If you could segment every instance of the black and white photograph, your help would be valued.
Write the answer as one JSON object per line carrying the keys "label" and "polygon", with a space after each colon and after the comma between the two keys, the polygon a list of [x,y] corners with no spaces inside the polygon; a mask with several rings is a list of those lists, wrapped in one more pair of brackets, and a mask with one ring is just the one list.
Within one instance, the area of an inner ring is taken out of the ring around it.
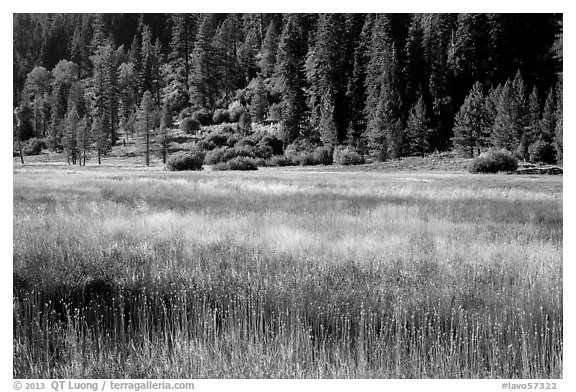
{"label": "black and white photograph", "polygon": [[201,380],[379,379],[378,390],[386,390],[386,380],[501,380],[486,390],[560,389],[564,377],[563,246],[563,13],[388,13],[384,3],[373,7],[375,12],[281,13],[142,13],[135,4],[132,13],[13,13],[12,175],[12,373],[14,389],[91,390],[90,380],[109,380],[97,390],[119,389],[120,380],[149,380],[140,390],[170,389],[161,383],[179,380],[183,389],[203,389]]}

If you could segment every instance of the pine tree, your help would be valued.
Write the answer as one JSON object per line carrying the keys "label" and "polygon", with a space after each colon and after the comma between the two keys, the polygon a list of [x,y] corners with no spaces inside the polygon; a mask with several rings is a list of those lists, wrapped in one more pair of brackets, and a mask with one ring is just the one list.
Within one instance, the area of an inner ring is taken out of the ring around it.
{"label": "pine tree", "polygon": [[504,148],[520,156],[521,158],[526,159],[525,151],[521,150],[521,141],[525,132],[527,133],[528,115],[524,82],[519,72],[518,72],[513,82],[507,81],[502,89],[496,109],[497,114],[494,123],[493,131],[491,136],[493,145],[499,148]]}
{"label": "pine tree", "polygon": [[87,155],[90,149],[91,143],[91,126],[90,122],[89,115],[85,115],[78,125],[76,138],[77,140],[77,146],[79,157],[78,157],[80,165],[86,165]]}
{"label": "pine tree", "polygon": [[554,144],[556,154],[556,158],[558,162],[563,162],[563,90],[562,79],[560,79],[557,88],[557,99],[556,112],[555,114],[556,118],[556,122]]}
{"label": "pine tree", "polygon": [[154,78],[154,64],[155,60],[154,55],[154,46],[151,29],[146,23],[142,30],[142,41],[141,45],[142,65],[140,77],[141,84],[140,89],[142,92],[149,91],[155,96],[155,87],[153,82]]}
{"label": "pine tree", "polygon": [[162,159],[163,164],[166,164],[167,158],[168,153],[171,140],[170,137],[170,130],[169,128],[171,124],[170,115],[168,109],[168,105],[165,99],[162,109],[161,113],[160,126],[159,133],[160,131],[160,151]]}
{"label": "pine tree", "polygon": [[475,153],[479,154],[483,148],[487,147],[489,143],[490,121],[489,113],[486,107],[481,85],[478,81],[472,88],[469,94],[465,99],[463,104],[455,118],[454,133],[452,140],[454,147],[466,157],[473,157]]}
{"label": "pine tree", "polygon": [[91,134],[94,141],[98,159],[98,164],[101,165],[101,157],[108,152],[109,146],[108,138],[107,138],[109,126],[109,119],[105,113],[96,114],[95,119],[92,123]]}
{"label": "pine tree", "polygon": [[264,78],[271,77],[274,70],[276,61],[276,55],[278,50],[279,36],[278,30],[275,23],[273,19],[269,25],[265,36],[259,56],[258,65],[261,73]]}
{"label": "pine tree", "polygon": [[118,54],[115,50],[110,42],[107,43],[97,48],[95,54],[90,58],[94,65],[94,74],[92,78],[92,86],[95,96],[95,116],[100,117],[104,116],[107,118],[101,122],[108,127],[106,130],[106,136],[110,141],[113,146],[117,140],[118,111],[119,103],[118,78]]}
{"label": "pine tree", "polygon": [[367,127],[369,150],[380,160],[399,157],[403,154],[405,147],[404,142],[401,111],[402,103],[400,89],[400,68],[398,53],[395,46],[393,38],[390,34],[390,26],[391,20],[385,15],[378,15],[373,25],[370,52],[370,57],[367,70],[366,83],[367,96],[366,107],[366,114],[368,121]]}
{"label": "pine tree", "polygon": [[197,37],[192,55],[193,63],[193,71],[192,84],[190,98],[192,104],[201,107],[205,107],[214,108],[217,91],[217,79],[214,49],[211,44],[212,38],[214,34],[213,16],[206,13],[203,17],[198,30]]}
{"label": "pine tree", "polygon": [[449,62],[453,59],[454,49],[452,44],[454,33],[457,27],[457,14],[430,14],[423,16],[424,38],[424,49],[429,71],[428,84],[428,89],[430,93],[431,113],[430,112],[432,125],[435,130],[435,138],[432,148],[442,150],[447,149],[452,133],[452,125],[454,118],[454,108],[452,91],[454,83],[452,69]]}
{"label": "pine tree", "polygon": [[548,92],[544,107],[542,114],[542,118],[540,127],[539,138],[545,142],[551,144],[554,140],[555,136],[556,122],[556,104],[555,89],[551,87]]}
{"label": "pine tree", "polygon": [[409,27],[408,36],[405,48],[406,56],[406,63],[404,72],[406,76],[406,96],[410,102],[416,102],[419,98],[427,95],[428,73],[426,61],[424,53],[423,42],[423,30],[419,18],[413,16]]}
{"label": "pine tree", "polygon": [[350,118],[347,132],[349,144],[353,145],[356,149],[363,150],[363,145],[366,137],[365,133],[366,127],[365,115],[366,91],[365,83],[367,66],[369,61],[369,54],[372,31],[373,17],[368,15],[365,20],[359,39],[354,50],[353,69],[351,77],[348,82],[347,93],[346,93],[350,107]]}
{"label": "pine tree", "polygon": [[77,159],[78,155],[78,145],[77,140],[78,128],[80,121],[76,108],[72,108],[67,114],[65,120],[65,124],[63,140],[64,147],[67,157],[68,163],[76,164]]}
{"label": "pine tree", "polygon": [[139,128],[140,132],[144,135],[145,139],[145,163],[148,167],[150,163],[150,141],[151,131],[153,127],[153,102],[152,95],[150,91],[146,91],[143,96],[139,109],[138,116],[139,124]]}
{"label": "pine tree", "polygon": [[118,80],[119,102],[119,114],[121,127],[126,135],[127,136],[131,136],[130,127],[133,122],[133,116],[137,108],[137,99],[138,95],[137,88],[137,83],[138,77],[136,73],[134,64],[130,62],[131,63],[123,63],[119,66],[117,80]]}
{"label": "pine tree", "polygon": [[284,143],[289,144],[296,140],[300,134],[306,109],[306,100],[304,91],[305,83],[305,78],[303,70],[304,58],[306,51],[306,41],[307,37],[303,35],[302,20],[302,16],[295,14],[290,14],[282,33],[278,53],[278,75],[280,79],[282,87],[282,126]]}
{"label": "pine tree", "polygon": [[176,14],[172,16],[174,25],[172,31],[172,39],[170,45],[170,59],[175,65],[180,82],[185,86],[185,91],[189,91],[189,84],[191,71],[190,62],[190,56],[195,38],[195,31],[196,25],[194,16],[189,14]]}
{"label": "pine tree", "polygon": [[455,80],[455,100],[460,103],[467,91],[474,82],[486,80],[488,67],[487,62],[489,59],[489,37],[488,18],[486,14],[463,13],[458,15],[457,21],[458,25],[455,35],[455,39],[451,64],[454,68]]}
{"label": "pine tree", "polygon": [[251,116],[254,122],[258,123],[262,123],[266,119],[266,115],[268,110],[268,94],[265,87],[262,77],[258,76],[260,77],[255,78],[248,87],[251,93],[250,96],[250,103],[249,108]]}
{"label": "pine tree", "polygon": [[227,105],[230,98],[235,90],[244,83],[243,72],[240,68],[236,54],[236,34],[234,23],[232,18],[226,18],[222,24],[218,28],[214,37],[212,45],[214,52],[216,68],[215,71],[217,84],[216,89],[221,95],[224,94],[224,104]]}
{"label": "pine tree", "polygon": [[423,99],[421,96],[415,105],[411,108],[407,123],[407,133],[409,140],[410,153],[414,154],[418,154],[422,156],[429,152],[430,140],[431,133],[428,124],[428,120],[426,112],[426,107]]}
{"label": "pine tree", "polygon": [[319,19],[315,46],[310,49],[307,61],[307,76],[310,86],[308,90],[310,95],[311,125],[319,130],[321,140],[324,145],[333,147],[345,139],[346,130],[345,116],[341,115],[344,110],[346,90],[347,86],[345,78],[345,53],[343,49],[344,29],[344,20],[342,14],[322,14]]}

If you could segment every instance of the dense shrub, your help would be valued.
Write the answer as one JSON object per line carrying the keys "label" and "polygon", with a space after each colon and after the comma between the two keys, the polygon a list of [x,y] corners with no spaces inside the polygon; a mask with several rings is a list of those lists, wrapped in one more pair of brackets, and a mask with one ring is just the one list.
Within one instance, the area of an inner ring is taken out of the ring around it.
{"label": "dense shrub", "polygon": [[192,152],[179,153],[170,157],[167,163],[167,168],[172,171],[195,170],[202,170],[204,159],[204,152],[194,151]]}
{"label": "dense shrub", "polygon": [[205,108],[202,108],[192,113],[192,119],[193,119],[199,122],[202,126],[210,125],[212,120],[213,115],[209,110]]}
{"label": "dense shrub", "polygon": [[280,104],[271,104],[269,110],[268,118],[273,121],[280,121],[281,119],[282,105]]}
{"label": "dense shrub", "polygon": [[537,162],[546,163],[550,164],[556,162],[555,151],[553,145],[542,140],[538,140],[530,145],[528,149],[529,160],[532,162]]}
{"label": "dense shrub", "polygon": [[224,158],[223,158],[225,151],[229,149],[229,147],[225,146],[223,147],[215,148],[215,149],[207,151],[204,160],[204,164],[210,165],[214,165],[219,163],[224,162]]}
{"label": "dense shrub", "polygon": [[315,161],[319,164],[326,165],[331,165],[333,162],[333,148],[329,146],[321,146],[323,147],[319,147],[314,151],[313,156]]}
{"label": "dense shrub", "polygon": [[44,140],[35,138],[31,138],[27,140],[28,141],[22,143],[22,149],[23,155],[39,155],[41,151],[41,150],[46,148],[46,144]]}
{"label": "dense shrub", "polygon": [[342,165],[354,165],[366,163],[362,155],[361,155],[351,147],[337,147],[334,151],[333,156],[333,160],[335,164]]}
{"label": "dense shrub", "polygon": [[257,166],[256,162],[252,159],[247,157],[237,157],[226,162],[223,162],[213,166],[213,170],[221,171],[230,170],[257,170]]}
{"label": "dense shrub", "polygon": [[200,123],[197,121],[191,118],[185,118],[180,124],[179,129],[186,133],[187,134],[193,134],[200,130]]}
{"label": "dense shrub", "polygon": [[279,167],[291,166],[295,164],[289,157],[282,155],[275,155],[270,158],[268,162],[268,165],[273,166],[281,166]]}
{"label": "dense shrub", "polygon": [[247,108],[238,101],[234,101],[228,106],[229,120],[231,122],[238,122],[242,114],[246,109]]}
{"label": "dense shrub", "polygon": [[229,112],[225,109],[216,109],[213,115],[212,119],[214,124],[219,124],[227,122],[229,122],[229,117],[230,119]]}
{"label": "dense shrub", "polygon": [[314,152],[304,152],[304,151],[300,153],[296,155],[297,156],[292,159],[296,161],[298,165],[303,166],[312,166],[321,164],[317,159],[317,158]]}
{"label": "dense shrub", "polygon": [[496,173],[501,171],[508,172],[515,171],[518,167],[518,160],[508,151],[503,149],[501,150],[489,150],[481,154],[476,158],[475,158],[470,167],[470,173]]}

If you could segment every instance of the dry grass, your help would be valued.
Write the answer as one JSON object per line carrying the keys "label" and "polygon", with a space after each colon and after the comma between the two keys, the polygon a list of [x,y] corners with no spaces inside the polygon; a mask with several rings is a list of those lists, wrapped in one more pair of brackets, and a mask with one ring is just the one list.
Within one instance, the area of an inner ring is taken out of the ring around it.
{"label": "dry grass", "polygon": [[451,378],[499,377],[562,378],[562,177],[471,176],[466,174],[346,172],[262,169],[255,173],[172,173],[149,169],[99,169],[37,166],[14,170],[14,376],[20,378],[65,377],[179,378],[308,377]]}

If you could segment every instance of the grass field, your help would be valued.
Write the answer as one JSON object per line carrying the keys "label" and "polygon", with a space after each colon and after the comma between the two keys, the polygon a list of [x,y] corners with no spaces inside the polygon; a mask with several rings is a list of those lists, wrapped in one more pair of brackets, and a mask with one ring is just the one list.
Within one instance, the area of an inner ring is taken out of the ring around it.
{"label": "grass field", "polygon": [[251,173],[209,172],[175,173],[152,169],[14,165],[14,295],[13,334],[14,378],[315,378],[320,377],[403,378],[561,378],[563,357],[562,268],[562,176],[516,176],[426,172],[394,173],[265,168]]}

